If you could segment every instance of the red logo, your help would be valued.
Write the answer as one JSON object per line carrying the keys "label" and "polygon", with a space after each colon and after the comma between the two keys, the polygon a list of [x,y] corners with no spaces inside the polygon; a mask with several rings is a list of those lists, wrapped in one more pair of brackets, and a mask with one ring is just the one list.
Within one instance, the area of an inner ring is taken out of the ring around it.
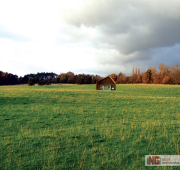
{"label": "red logo", "polygon": [[149,156],[147,159],[147,164],[150,165],[160,165],[161,160],[160,157],[161,156]]}

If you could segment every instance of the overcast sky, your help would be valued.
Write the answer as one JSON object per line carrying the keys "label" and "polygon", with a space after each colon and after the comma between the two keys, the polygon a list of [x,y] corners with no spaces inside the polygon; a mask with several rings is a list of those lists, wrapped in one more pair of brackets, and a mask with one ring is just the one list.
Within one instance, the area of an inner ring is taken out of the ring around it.
{"label": "overcast sky", "polygon": [[161,63],[168,65],[180,64],[180,0],[53,0],[49,1],[33,0],[26,1],[22,0],[0,0],[0,70],[22,76],[29,73],[46,72],[54,72],[58,74],[65,72],[71,71],[76,74],[80,73],[97,74],[103,76],[113,73],[117,73],[122,72],[130,76],[133,67],[140,67],[141,71],[145,71],[149,67],[157,67]]}

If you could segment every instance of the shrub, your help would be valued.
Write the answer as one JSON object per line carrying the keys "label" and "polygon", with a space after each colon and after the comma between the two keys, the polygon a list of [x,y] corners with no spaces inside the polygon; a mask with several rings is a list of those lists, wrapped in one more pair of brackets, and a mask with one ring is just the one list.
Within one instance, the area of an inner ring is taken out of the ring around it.
{"label": "shrub", "polygon": [[38,85],[45,85],[45,81],[43,80],[42,80],[38,82]]}
{"label": "shrub", "polygon": [[47,85],[51,85],[51,82],[49,81],[45,84]]}
{"label": "shrub", "polygon": [[35,81],[34,78],[29,78],[28,83],[29,86],[35,85]]}

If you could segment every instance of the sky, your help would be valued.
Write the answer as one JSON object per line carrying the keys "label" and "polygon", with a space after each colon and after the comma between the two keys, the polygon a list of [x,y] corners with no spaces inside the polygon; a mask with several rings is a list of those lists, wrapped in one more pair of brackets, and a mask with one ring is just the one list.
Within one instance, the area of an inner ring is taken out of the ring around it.
{"label": "sky", "polygon": [[180,0],[110,0],[50,0],[52,1],[40,0],[0,0],[0,71],[11,73],[21,76],[31,73],[44,72],[53,72],[57,74],[63,73],[71,71],[77,74],[84,73],[105,76],[110,74],[123,72],[127,75],[131,75],[133,67],[140,67],[141,72],[145,71],[150,67],[158,67],[160,63],[171,66],[171,65],[180,64]]}

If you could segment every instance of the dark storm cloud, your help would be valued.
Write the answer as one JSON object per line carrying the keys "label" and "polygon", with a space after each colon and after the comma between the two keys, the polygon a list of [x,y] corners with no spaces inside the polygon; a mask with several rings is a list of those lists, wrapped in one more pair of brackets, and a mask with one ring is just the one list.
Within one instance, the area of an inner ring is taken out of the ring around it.
{"label": "dark storm cloud", "polygon": [[[96,35],[93,39],[90,36],[89,40],[93,43],[96,48],[107,49],[112,49],[117,51],[119,55],[115,54],[113,59],[106,59],[102,61],[105,63],[116,63],[120,62],[123,63],[141,61],[146,61],[152,64],[166,62],[165,60],[168,60],[168,64],[174,64],[175,62],[179,62],[180,57],[178,53],[180,50],[180,46],[177,44],[180,44],[180,1],[178,0],[171,1],[165,0],[158,0],[160,1],[150,0],[145,1],[143,0],[97,0],[93,0],[91,1],[85,1],[83,5],[76,9],[71,11],[64,11],[62,15],[65,22],[76,27],[80,29],[83,26],[88,28],[92,28],[98,30],[99,36]],[[82,42],[85,36],[87,40],[88,35],[78,38]],[[77,38],[77,34],[73,33],[71,36]],[[162,51],[168,51],[168,56]]]}

